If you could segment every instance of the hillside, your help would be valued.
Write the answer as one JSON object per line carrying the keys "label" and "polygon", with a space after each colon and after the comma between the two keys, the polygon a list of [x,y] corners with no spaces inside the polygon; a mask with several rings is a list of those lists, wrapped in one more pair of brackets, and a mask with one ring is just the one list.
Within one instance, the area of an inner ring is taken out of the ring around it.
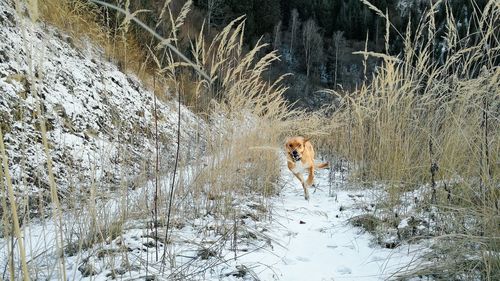
{"label": "hillside", "polygon": [[[76,196],[81,192],[86,193],[91,185],[98,185],[98,189],[112,191],[122,184],[135,188],[144,184],[153,175],[156,151],[161,156],[158,160],[162,166],[171,167],[175,161],[177,118],[176,92],[171,91],[164,94],[162,99],[156,98],[152,90],[147,88],[132,74],[125,74],[97,47],[84,40],[77,40],[52,27],[31,23],[29,19],[18,18],[9,1],[2,0],[0,39],[0,76],[0,89],[2,93],[0,104],[1,125],[15,189],[19,197],[48,198],[49,181],[47,173],[46,158],[40,130],[40,118],[44,119],[54,168],[54,175],[61,196]],[[190,156],[203,152],[205,122],[181,105],[181,150],[186,162]],[[90,178],[94,181],[84,182],[80,180]],[[32,202],[34,208],[39,204]]]}

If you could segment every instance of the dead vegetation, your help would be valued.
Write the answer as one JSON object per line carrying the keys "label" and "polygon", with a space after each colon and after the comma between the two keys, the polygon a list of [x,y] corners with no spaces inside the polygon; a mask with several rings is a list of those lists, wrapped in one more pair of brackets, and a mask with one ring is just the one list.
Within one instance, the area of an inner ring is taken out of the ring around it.
{"label": "dead vegetation", "polygon": [[[42,210],[50,215],[56,229],[59,275],[64,276],[65,258],[81,252],[94,253],[111,268],[111,276],[117,276],[140,265],[161,261],[155,274],[164,274],[164,264],[171,264],[169,277],[180,279],[199,274],[209,269],[194,262],[185,268],[175,268],[175,253],[166,250],[178,241],[173,234],[186,226],[186,221],[215,218],[214,222],[199,225],[199,232],[207,236],[215,234],[221,239],[205,244],[198,241],[195,260],[213,260],[225,244],[235,246],[249,238],[268,239],[261,233],[255,233],[241,222],[248,217],[256,221],[265,218],[270,208],[268,198],[279,191],[280,148],[284,135],[299,134],[316,137],[324,152],[333,153],[348,160],[354,172],[352,179],[365,183],[381,183],[386,187],[387,197],[375,214],[357,218],[352,221],[370,231],[396,229],[403,218],[412,216],[409,232],[400,232],[403,241],[422,235],[435,238],[436,244],[429,258],[435,262],[419,271],[402,273],[403,277],[421,275],[444,279],[470,279],[496,280],[500,274],[499,244],[500,120],[498,25],[500,11],[494,0],[472,16],[479,31],[462,36],[458,34],[451,15],[446,26],[446,57],[437,65],[436,43],[441,42],[436,36],[432,9],[428,12],[414,34],[405,33],[405,53],[397,57],[365,51],[360,54],[384,59],[370,83],[361,85],[357,91],[337,94],[341,104],[325,119],[326,111],[309,114],[291,109],[281,96],[285,90],[278,81],[269,83],[262,75],[277,57],[274,52],[261,56],[260,52],[265,45],[260,42],[247,52],[243,51],[244,18],[236,20],[206,43],[203,29],[192,43],[192,60],[209,75],[210,80],[193,71],[166,49],[160,58],[157,52],[148,52],[141,48],[129,31],[129,22],[110,29],[102,28],[99,8],[77,1],[40,0],[37,7],[29,0],[26,11],[33,21],[41,19],[69,33],[68,41],[78,45],[74,38],[89,38],[125,70],[132,71],[162,98],[167,88],[207,121],[208,127],[200,126],[200,135],[207,136],[206,147],[197,147],[190,156],[199,160],[189,168],[180,156],[175,167],[149,166],[150,180],[135,201],[128,201],[129,191],[127,182],[118,183],[117,212],[105,212],[105,196],[94,184],[83,202],[89,202],[88,209],[63,209],[72,217],[79,217],[80,221],[69,223],[62,219],[62,209],[57,193],[58,186],[50,182],[52,208]],[[22,242],[19,226],[8,227],[13,222],[29,223],[28,219],[16,217],[17,203],[6,190],[2,198],[4,236],[12,235]],[[8,263],[9,276],[46,276],[52,271]],[[25,248],[11,244],[8,254],[26,266]],[[414,209],[401,209],[402,197],[419,189]],[[156,248],[156,257],[143,256],[134,263],[127,260],[133,253],[143,251],[143,247]],[[79,264],[83,275],[98,274],[85,257]],[[2,186],[9,187],[7,156],[3,154]],[[148,229],[148,237],[127,237],[125,233],[141,227]],[[146,243],[132,248],[136,239],[148,238]],[[173,19],[175,27],[180,28],[185,17]],[[425,232],[411,232],[421,225],[427,228]],[[234,276],[248,274],[249,270],[241,269]],[[116,247],[108,251],[102,249],[109,243]],[[175,43],[175,30],[169,40]],[[1,123],[2,131],[10,125]],[[45,149],[50,150],[50,143],[45,143]],[[250,202],[241,202],[246,195]],[[38,126],[44,136],[44,126]],[[155,135],[155,127],[149,133]]]}
{"label": "dead vegetation", "polygon": [[[337,93],[341,101],[340,109],[331,117],[333,124],[343,124],[331,132],[330,136],[332,152],[340,154],[351,160],[355,169],[354,179],[366,183],[372,182],[386,186],[387,196],[383,198],[386,207],[381,219],[398,215],[400,219],[418,214],[416,219],[425,221],[425,235],[436,239],[436,250],[432,265],[418,273],[440,279],[467,279],[496,280],[500,275],[500,264],[498,242],[499,225],[500,181],[500,121],[500,70],[498,66],[500,53],[498,46],[500,11],[499,6],[490,0],[483,11],[475,10],[472,16],[475,31],[470,30],[464,35],[459,33],[451,10],[447,10],[446,37],[438,38],[432,15],[437,9],[449,9],[448,5],[439,1],[432,6],[413,33],[409,25],[404,38],[405,52],[397,57],[364,51],[359,54],[381,58],[385,61],[377,70],[370,84],[362,84],[357,91],[346,93]],[[359,222],[370,230],[375,227],[372,219],[364,219]],[[365,3],[381,16],[390,21],[384,13],[371,4]],[[439,45],[446,49],[446,53],[440,57],[436,49]],[[410,195],[416,197],[406,201],[400,199]],[[385,224],[386,229],[397,229],[389,224]],[[405,204],[416,205],[415,209],[409,208]]]}
{"label": "dead vegetation", "polygon": [[[216,253],[229,245],[238,253],[239,244],[254,239],[266,241],[266,236],[245,225],[244,219],[259,221],[268,215],[268,198],[279,191],[280,160],[279,156],[282,137],[298,125],[289,126],[293,119],[303,123],[307,116],[301,112],[290,110],[281,95],[285,89],[279,83],[267,81],[261,76],[277,57],[273,52],[259,59],[258,54],[265,44],[259,43],[247,53],[243,51],[244,18],[239,18],[222,31],[210,42],[205,42],[203,30],[193,43],[193,61],[209,75],[208,79],[198,72],[192,72],[191,64],[178,60],[177,56],[163,45],[151,44],[150,49],[159,48],[164,51],[147,52],[139,48],[129,30],[130,22],[125,21],[115,28],[108,29],[99,25],[101,13],[98,7],[77,1],[15,1],[19,17],[25,17],[34,24],[49,23],[69,33],[66,42],[77,48],[88,40],[102,47],[106,56],[120,65],[122,70],[134,73],[156,93],[155,97],[164,98],[166,90],[158,81],[165,81],[170,99],[177,98],[178,102],[185,101],[205,120],[199,124],[198,140],[187,156],[178,154],[185,128],[181,127],[182,111],[166,113],[179,119],[175,146],[171,151],[175,161],[170,165],[159,165],[159,145],[148,163],[136,163],[143,168],[138,174],[144,187],[140,188],[125,175],[136,172],[129,170],[119,171],[123,177],[116,179],[113,193],[102,190],[94,177],[84,180],[89,191],[74,198],[58,196],[69,187],[58,185],[52,176],[47,187],[51,196],[37,208],[44,215],[40,219],[49,226],[43,228],[42,235],[51,237],[50,252],[56,257],[52,268],[37,267],[46,258],[47,250],[42,254],[11,241],[5,255],[12,258],[5,263],[6,273],[25,278],[44,278],[54,273],[62,279],[67,280],[67,261],[78,262],[77,269],[83,277],[102,273],[97,264],[103,264],[112,276],[138,268],[155,269],[154,275],[167,275],[174,279],[181,279],[202,274],[210,268],[198,262],[177,268],[175,245],[186,245],[201,249],[195,260],[216,257]],[[24,225],[30,225],[31,220],[23,215],[17,219],[13,210],[23,210],[21,201],[3,196],[2,215],[4,237],[15,237],[21,241],[21,230],[9,227],[11,220],[20,221]],[[195,225],[203,239],[187,243],[173,234],[189,222],[206,219],[210,222]],[[44,148],[47,174],[53,175],[51,144],[47,139],[47,124],[42,117],[37,125]],[[161,121],[154,101],[153,127],[142,133],[161,141],[157,126]],[[165,42],[176,42],[176,29],[181,26],[189,9],[189,5],[173,20],[175,28]],[[28,94],[36,100],[40,99],[38,89],[33,86]],[[138,228],[147,234],[140,237],[127,235]],[[213,235],[220,238],[207,246],[202,241]],[[26,264],[27,257],[37,257],[21,270],[16,263]],[[29,73],[27,79],[32,86],[37,79],[34,73]],[[9,170],[8,155],[3,154],[5,172]],[[147,247],[155,249],[144,256],[140,255]],[[10,186],[9,177],[1,185]],[[81,183],[75,180],[73,188],[78,188]],[[131,161],[126,158],[117,158],[116,161]],[[223,263],[222,258],[209,261]],[[168,14],[169,8],[167,0],[165,8]]]}

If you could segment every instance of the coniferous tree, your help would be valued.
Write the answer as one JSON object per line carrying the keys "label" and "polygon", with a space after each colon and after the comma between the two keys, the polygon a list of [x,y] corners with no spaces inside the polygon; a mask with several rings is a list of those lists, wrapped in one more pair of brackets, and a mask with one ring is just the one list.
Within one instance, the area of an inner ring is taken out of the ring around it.
{"label": "coniferous tree", "polygon": [[338,72],[339,64],[339,55],[345,44],[344,32],[342,31],[338,31],[333,34],[334,51],[334,87],[338,86],[337,85]]}

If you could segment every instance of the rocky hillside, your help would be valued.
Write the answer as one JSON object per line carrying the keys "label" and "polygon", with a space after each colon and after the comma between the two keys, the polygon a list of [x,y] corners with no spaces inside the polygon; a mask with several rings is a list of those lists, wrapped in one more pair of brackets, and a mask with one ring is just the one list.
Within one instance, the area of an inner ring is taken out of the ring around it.
{"label": "rocky hillside", "polygon": [[[154,172],[156,147],[153,93],[133,75],[122,72],[114,63],[107,60],[102,50],[88,42],[85,38],[76,39],[42,23],[33,23],[27,18],[17,16],[12,0],[0,0],[0,123],[10,162],[9,166],[17,194],[45,195],[48,188],[47,161],[42,141],[39,115],[45,118],[50,155],[54,163],[54,171],[59,192],[63,197],[66,192],[85,191],[92,183],[102,190],[111,190],[121,185],[132,187],[139,185]],[[156,101],[158,146],[161,170],[168,172],[175,158],[178,110],[174,93],[168,93],[166,98]],[[181,105],[181,155],[194,155],[195,151],[204,147],[203,136],[205,122]]]}

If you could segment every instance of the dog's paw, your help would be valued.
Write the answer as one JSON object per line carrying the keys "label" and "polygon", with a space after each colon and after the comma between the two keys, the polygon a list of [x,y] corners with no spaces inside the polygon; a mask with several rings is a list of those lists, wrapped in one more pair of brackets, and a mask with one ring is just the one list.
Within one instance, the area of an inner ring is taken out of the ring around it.
{"label": "dog's paw", "polygon": [[308,200],[308,202],[310,197],[309,196],[309,192],[305,192],[304,196],[305,200]]}

